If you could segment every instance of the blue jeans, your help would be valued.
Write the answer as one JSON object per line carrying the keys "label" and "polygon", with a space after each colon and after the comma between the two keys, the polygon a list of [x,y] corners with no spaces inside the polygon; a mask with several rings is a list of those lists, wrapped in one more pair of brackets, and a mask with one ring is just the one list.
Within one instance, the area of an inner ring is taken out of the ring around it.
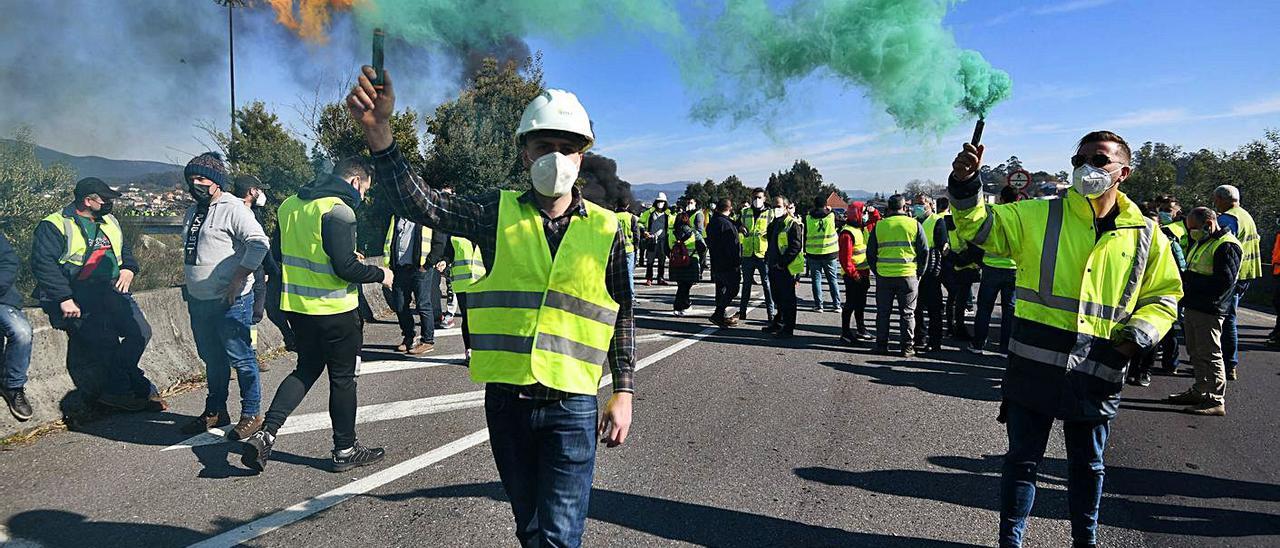
{"label": "blue jeans", "polygon": [[814,303],[815,307],[821,307],[823,300],[822,279],[824,279],[833,296],[832,309],[840,311],[841,303],[841,296],[838,281],[838,262],[835,256],[827,259],[816,259],[806,258],[807,267],[811,275],[811,283]]}
{"label": "blue jeans", "polygon": [[636,253],[634,251],[627,254],[627,269],[628,277],[627,275],[628,284],[633,300],[635,299],[635,278]]}
{"label": "blue jeans", "polygon": [[253,293],[239,297],[230,307],[222,300],[188,300],[188,308],[198,355],[205,364],[208,384],[208,392],[204,413],[226,412],[229,395],[230,369],[235,367],[241,395],[241,416],[259,416],[261,409],[261,393],[258,362],[251,342],[250,329],[253,313]]}
{"label": "blue jeans", "polygon": [[429,265],[424,272],[415,266],[395,266],[393,272],[394,276],[392,288],[384,290],[388,305],[396,314],[402,337],[407,340],[415,336],[414,316],[416,312],[420,325],[421,341],[425,343],[434,343],[434,335],[439,307],[439,295],[440,273]]}
{"label": "blue jeans", "polygon": [[562,400],[550,401],[523,399],[516,393],[490,385],[486,387],[485,409],[495,463],[515,516],[517,537],[523,547],[579,547],[584,529],[592,483],[596,449],[597,401],[595,395],[575,395]]}
{"label": "blue jeans", "polygon": [[1000,349],[1003,353],[1008,350],[1015,309],[1015,288],[1016,270],[991,267],[984,265],[982,269],[982,279],[980,283],[972,344],[974,348],[982,349],[986,343],[997,295],[999,295],[1001,308]]}
{"label": "blue jeans", "polygon": [[1222,352],[1227,372],[1234,370],[1239,363],[1238,346],[1237,311],[1241,298],[1249,287],[1249,281],[1237,281],[1233,295],[1229,297],[1229,302],[1224,318],[1221,339]]}
{"label": "blue jeans", "polygon": [[[1014,402],[1004,402],[1009,448],[1002,465],[999,547],[1020,547],[1027,520],[1035,499],[1037,469],[1043,457],[1054,420],[1051,415],[1043,415]],[[1090,544],[1096,542],[1097,523],[1104,476],[1103,455],[1109,433],[1110,421],[1063,421],[1068,473],[1067,483],[1072,540],[1078,544]]]}
{"label": "blue jeans", "polygon": [[24,313],[19,309],[6,305],[0,304],[0,349],[4,349],[0,357],[3,361],[3,388],[10,389],[16,389],[23,388],[27,380],[27,373],[30,362],[33,332],[30,325]]}
{"label": "blue jeans", "polygon": [[743,277],[741,289],[740,306],[740,314],[745,316],[752,291],[755,273],[759,273],[764,294],[768,317],[772,318],[775,313],[775,306],[771,291],[768,268],[764,259],[752,256],[741,258],[741,268]]}

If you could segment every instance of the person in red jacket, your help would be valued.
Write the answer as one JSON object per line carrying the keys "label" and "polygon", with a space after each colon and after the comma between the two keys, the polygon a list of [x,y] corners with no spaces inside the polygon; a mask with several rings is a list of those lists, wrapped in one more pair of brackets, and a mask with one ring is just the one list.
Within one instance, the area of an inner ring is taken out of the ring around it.
{"label": "person in red jacket", "polygon": [[[1278,314],[1275,327],[1273,329],[1267,341],[1267,345],[1274,348],[1280,348],[1280,291],[1273,291],[1272,303]],[[1273,246],[1272,257],[1272,264],[1273,278],[1280,279],[1280,233],[1277,233]],[[1277,227],[1280,227],[1280,218],[1277,218]]]}
{"label": "person in red jacket", "polygon": [[[864,202],[854,202],[849,206],[845,224],[839,232],[839,247],[838,258],[843,276],[845,291],[845,301],[842,312],[841,340],[847,344],[852,344],[856,341],[870,341],[875,339],[867,330],[864,317],[870,280],[870,266],[866,259],[866,236],[865,227],[870,217]],[[857,332],[850,331],[850,321],[852,315],[856,323]]]}

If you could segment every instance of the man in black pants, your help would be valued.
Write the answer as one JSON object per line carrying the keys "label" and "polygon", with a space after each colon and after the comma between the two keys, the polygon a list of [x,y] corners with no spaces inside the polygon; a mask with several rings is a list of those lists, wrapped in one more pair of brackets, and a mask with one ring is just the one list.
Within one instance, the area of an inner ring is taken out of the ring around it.
{"label": "man in black pants", "polygon": [[741,260],[741,245],[736,225],[729,216],[732,210],[732,200],[725,198],[717,202],[715,214],[707,227],[706,239],[711,269],[710,275],[716,289],[716,309],[711,318],[711,322],[722,327],[732,327],[737,325],[738,321],[736,317],[726,317],[727,307],[731,305],[739,293]]}
{"label": "man in black pants", "polygon": [[770,286],[778,313],[775,316],[775,323],[765,326],[764,331],[773,333],[775,338],[783,339],[792,337],[796,322],[796,285],[799,275],[803,270],[803,260],[802,253],[805,243],[805,229],[803,223],[788,211],[789,201],[781,196],[775,196],[774,201],[774,220],[770,223],[767,233],[768,248],[765,259],[769,269]]}
{"label": "man in black pants", "polygon": [[[261,472],[270,456],[278,432],[327,366],[330,384],[329,408],[334,440],[332,471],[339,472],[380,461],[384,456],[383,448],[368,448],[357,442],[355,434],[358,356],[362,345],[362,323],[358,310],[357,286],[363,283],[382,283],[386,288],[394,284],[392,270],[363,264],[356,255],[356,220],[354,210],[360,203],[371,182],[373,170],[361,158],[339,161],[331,175],[324,175],[301,189],[279,207],[283,279],[282,305],[297,336],[298,362],[296,370],[282,381],[267,412],[263,429],[247,439],[242,463]],[[313,244],[317,238],[322,241],[319,249]]]}

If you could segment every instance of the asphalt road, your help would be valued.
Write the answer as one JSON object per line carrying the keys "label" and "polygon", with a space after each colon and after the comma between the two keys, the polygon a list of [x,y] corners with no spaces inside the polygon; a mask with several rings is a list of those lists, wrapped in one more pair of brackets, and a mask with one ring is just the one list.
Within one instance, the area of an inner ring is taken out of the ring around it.
{"label": "asphalt road", "polygon": [[[949,346],[940,355],[907,359],[871,354],[869,347],[845,348],[837,343],[839,315],[811,313],[803,300],[797,337],[781,342],[760,336],[761,309],[741,328],[717,331],[709,326],[711,284],[697,285],[694,315],[678,319],[669,315],[675,287],[641,288],[638,390],[632,436],[620,449],[600,448],[585,541],[586,546],[992,546],[996,537],[998,468],[1005,445],[1004,428],[995,421],[1002,361],[995,355],[976,358]],[[171,412],[113,415],[0,452],[0,519],[10,546],[339,546],[514,546],[512,520],[489,452],[479,389],[467,380],[456,330],[443,333],[433,354],[414,360],[395,355],[396,327],[381,323],[368,325],[360,387],[359,437],[367,444],[387,447],[388,459],[380,465],[337,475],[324,470],[331,446],[324,382],[318,383],[277,441],[275,459],[260,476],[239,465],[239,445],[183,436],[177,425],[202,410],[202,389],[173,397]],[[1273,399],[1280,391],[1280,359],[1258,346],[1273,319],[1245,311],[1242,379],[1229,385],[1226,418],[1201,418],[1176,413],[1156,400],[1190,385],[1190,377],[1158,377],[1150,388],[1126,388],[1124,410],[1113,427],[1100,538],[1107,546],[1280,546],[1280,474],[1275,465],[1280,432]],[[1068,541],[1062,436],[1054,434],[1042,473],[1042,487],[1030,526],[1027,546],[1064,546]],[[292,367],[292,354],[273,361],[263,383],[267,398]]]}

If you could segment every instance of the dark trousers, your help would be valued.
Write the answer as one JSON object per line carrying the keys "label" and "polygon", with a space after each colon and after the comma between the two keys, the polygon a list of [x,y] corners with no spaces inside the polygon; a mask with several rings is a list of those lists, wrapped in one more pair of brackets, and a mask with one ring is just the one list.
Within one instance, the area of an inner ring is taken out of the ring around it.
{"label": "dark trousers", "polygon": [[461,319],[461,333],[464,343],[464,348],[469,350],[471,347],[470,342],[471,342],[468,318],[466,310],[467,308],[467,295],[464,291],[456,294],[458,306],[457,314]]}
{"label": "dark trousers", "polygon": [[45,311],[50,314],[51,326],[68,331],[70,345],[77,347],[75,355],[90,356],[101,368],[101,393],[116,395],[130,395],[141,398],[148,397],[155,388],[138,365],[152,334],[151,327],[131,294],[120,294],[108,283],[73,286],[73,298],[81,310],[81,319],[63,320],[58,303],[45,304]]}
{"label": "dark trousers", "polygon": [[739,292],[741,280],[737,269],[731,269],[733,270],[711,271],[711,279],[715,286],[715,295],[716,309],[713,317],[725,317],[727,313],[727,308],[733,305],[734,301],[737,297]]}
{"label": "dark trousers", "polygon": [[574,395],[561,400],[536,400],[519,398],[518,393],[487,385],[485,399],[486,420],[490,431],[490,442],[497,470],[511,505],[516,524],[516,535],[521,545],[528,548],[561,547],[575,548],[580,546],[590,497],[596,451],[597,400],[595,395]]}
{"label": "dark trousers", "polygon": [[797,277],[787,269],[770,266],[769,272],[770,288],[777,311],[775,315],[775,322],[780,328],[780,332],[792,332],[796,325],[797,306],[796,291],[796,283]]}
{"label": "dark trousers", "polygon": [[296,329],[298,361],[296,369],[282,381],[266,414],[265,429],[274,434],[282,427],[324,370],[328,368],[329,384],[329,412],[333,428],[334,449],[345,449],[353,446],[356,440],[355,428],[357,401],[357,358],[362,345],[362,322],[357,311],[353,311],[321,317],[288,312],[290,324]]}
{"label": "dark trousers", "polygon": [[968,281],[961,281],[957,280],[948,285],[948,293],[946,306],[948,319],[948,329],[952,336],[960,338],[968,338],[969,334],[965,327],[965,313],[969,302],[973,297],[973,283]]}
{"label": "dark trousers", "polygon": [[867,296],[870,286],[870,271],[862,271],[860,277],[856,280],[847,276],[843,276],[845,291],[845,302],[842,313],[842,334],[850,333],[851,316],[859,334],[866,333],[865,312],[867,304]]}
{"label": "dark trousers", "polygon": [[653,280],[654,261],[656,260],[658,268],[658,274],[657,279],[661,280],[665,279],[666,258],[666,249],[665,240],[652,242],[648,246],[648,256],[646,262],[646,280]]}
{"label": "dark trousers", "polygon": [[936,346],[941,344],[945,313],[945,305],[941,279],[937,276],[927,276],[919,279],[919,311],[915,316],[915,345],[921,345],[925,343],[930,346]]}
{"label": "dark trousers", "polygon": [[[1271,303],[1277,315],[1275,325],[1269,336],[1270,339],[1280,339],[1280,291],[1273,291]],[[1280,278],[1280,275],[1275,275],[1274,278]]]}
{"label": "dark trousers", "polygon": [[[1006,426],[1010,445],[1002,466],[1001,487],[1000,532],[999,547],[1016,547],[1021,545],[1024,530],[1034,502],[1038,466],[1043,458],[1054,420],[1052,416],[1040,414],[1019,404],[1006,402]],[[1069,512],[1073,541],[1078,545],[1095,543],[1099,505],[1102,492],[1104,472],[1103,455],[1109,433],[1109,421],[1063,421],[1067,460],[1067,480]]]}
{"label": "dark trousers", "polygon": [[439,296],[439,272],[432,268],[422,271],[416,266],[397,266],[393,272],[394,276],[393,284],[386,294],[389,307],[396,313],[402,336],[407,340],[412,339],[415,335],[414,319],[416,314],[420,323],[421,341],[434,344],[434,335],[436,316],[435,312]]}
{"label": "dark trousers", "polygon": [[980,282],[972,346],[981,350],[987,341],[991,318],[997,296],[1000,298],[1001,316],[1000,340],[999,347],[1001,352],[1007,352],[1014,318],[1016,270],[990,267],[984,265],[981,284]]}
{"label": "dark trousers", "polygon": [[288,322],[288,315],[280,309],[280,302],[282,290],[280,276],[268,278],[266,285],[267,289],[265,297],[265,315],[281,332],[286,348],[291,349],[296,349],[296,337]]}
{"label": "dark trousers", "polygon": [[690,292],[694,282],[692,281],[679,281],[677,284],[677,289],[673,309],[679,311],[687,310],[691,305]]}

